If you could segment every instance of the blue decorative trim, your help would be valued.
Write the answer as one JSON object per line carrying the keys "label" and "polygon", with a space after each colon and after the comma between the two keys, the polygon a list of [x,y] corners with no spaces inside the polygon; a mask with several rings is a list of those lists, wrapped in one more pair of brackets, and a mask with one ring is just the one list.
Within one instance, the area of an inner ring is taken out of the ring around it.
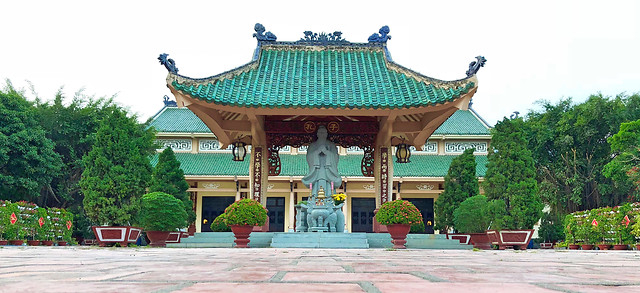
{"label": "blue decorative trim", "polygon": [[258,23],[256,23],[253,29],[257,32],[252,35],[260,42],[263,41],[268,42],[272,42],[276,41],[277,37],[272,33],[270,32],[266,32],[265,34],[265,28],[262,24]]}
{"label": "blue decorative trim", "polygon": [[173,59],[167,58],[169,54],[163,53],[159,55],[158,59],[160,62],[160,64],[165,66],[165,67],[170,73],[177,74],[178,70],[178,69],[175,65],[175,63]]}
{"label": "blue decorative trim", "polygon": [[474,75],[478,72],[481,67],[484,67],[486,60],[483,56],[476,56],[477,61],[474,61],[469,64],[469,68],[467,72],[466,73],[467,77],[470,77]]}
{"label": "blue decorative trim", "polygon": [[172,101],[166,94],[163,99],[163,100],[165,107],[177,107],[177,105],[176,101]]}
{"label": "blue decorative trim", "polygon": [[390,31],[389,27],[385,25],[386,26],[381,27],[379,31],[379,35],[375,33],[371,35],[368,39],[369,42],[372,42],[385,43],[392,38],[388,35]]}
{"label": "blue decorative trim", "polygon": [[337,31],[327,34],[323,32],[319,34],[311,31],[305,31],[304,34],[305,36],[295,43],[301,44],[316,45],[337,45],[348,44],[351,43],[341,37],[342,33],[343,32]]}

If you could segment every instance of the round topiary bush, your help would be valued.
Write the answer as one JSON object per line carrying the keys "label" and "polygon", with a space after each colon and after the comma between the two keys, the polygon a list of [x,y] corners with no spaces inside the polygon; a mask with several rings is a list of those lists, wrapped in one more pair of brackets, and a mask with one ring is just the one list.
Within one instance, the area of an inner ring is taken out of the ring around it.
{"label": "round topiary bush", "polygon": [[393,201],[387,202],[382,205],[376,214],[375,217],[378,222],[383,225],[400,224],[414,224],[422,222],[422,216],[419,210],[411,203],[407,201],[403,200],[395,200]]}
{"label": "round topiary bush", "polygon": [[264,225],[267,219],[267,210],[258,202],[252,199],[243,199],[233,203],[226,208],[224,213],[226,216],[225,224],[230,225],[245,225],[260,226]]}
{"label": "round topiary bush", "polygon": [[142,198],[140,217],[140,223],[146,231],[174,231],[179,228],[183,228],[187,226],[187,218],[188,216],[181,201],[169,194],[161,192],[152,192],[154,193],[145,194]]}
{"label": "round topiary bush", "polygon": [[210,226],[210,227],[213,232],[231,232],[231,230],[229,226],[225,223],[226,218],[226,214],[222,213],[224,214],[221,214],[213,220]]}

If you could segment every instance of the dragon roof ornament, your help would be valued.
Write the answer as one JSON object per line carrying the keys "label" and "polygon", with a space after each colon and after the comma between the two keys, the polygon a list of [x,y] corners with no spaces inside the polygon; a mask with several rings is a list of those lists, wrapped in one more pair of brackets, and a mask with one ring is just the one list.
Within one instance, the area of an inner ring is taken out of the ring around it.
{"label": "dragon roof ornament", "polygon": [[392,38],[388,35],[390,31],[389,27],[385,25],[386,26],[381,27],[378,34],[375,33],[371,35],[368,39],[369,42],[385,43]]}
{"label": "dragon roof ornament", "polygon": [[173,59],[168,58],[168,55],[170,54],[163,53],[159,55],[158,59],[161,65],[164,65],[165,67],[170,73],[177,74],[178,70]]}
{"label": "dragon roof ornament", "polygon": [[271,42],[275,42],[277,39],[276,35],[270,32],[271,31],[265,32],[266,31],[265,27],[261,24],[260,23],[256,23],[253,29],[257,32],[252,35],[260,42],[262,41]]}
{"label": "dragon roof ornament", "polygon": [[467,77],[470,77],[474,75],[478,72],[481,67],[485,67],[484,66],[487,60],[482,56],[477,56],[474,58],[478,59],[476,61],[472,61],[469,65],[469,68],[467,72],[466,73]]}

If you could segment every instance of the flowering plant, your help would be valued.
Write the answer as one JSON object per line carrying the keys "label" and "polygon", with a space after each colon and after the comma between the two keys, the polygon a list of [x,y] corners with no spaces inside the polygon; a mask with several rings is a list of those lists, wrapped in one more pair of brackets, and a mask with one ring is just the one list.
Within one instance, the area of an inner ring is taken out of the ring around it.
{"label": "flowering plant", "polygon": [[255,200],[251,199],[242,199],[231,204],[225,209],[226,219],[224,220],[227,225],[245,225],[260,226],[264,225],[267,219],[267,211],[260,203]]}
{"label": "flowering plant", "polygon": [[383,225],[400,224],[412,224],[417,223],[422,221],[422,216],[419,210],[411,203],[407,201],[403,200],[397,200],[384,203],[377,212],[375,217],[378,222]]}
{"label": "flowering plant", "polygon": [[345,202],[347,195],[344,193],[335,193],[337,194],[333,194],[332,197],[336,206]]}

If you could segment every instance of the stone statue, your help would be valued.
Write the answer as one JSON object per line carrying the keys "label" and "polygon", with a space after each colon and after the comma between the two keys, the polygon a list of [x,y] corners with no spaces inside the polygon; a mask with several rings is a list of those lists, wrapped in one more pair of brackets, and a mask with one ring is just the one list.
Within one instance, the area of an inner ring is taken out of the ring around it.
{"label": "stone statue", "polygon": [[302,178],[302,183],[307,187],[311,188],[313,196],[317,194],[321,186],[329,198],[333,194],[336,188],[340,187],[342,180],[337,169],[339,157],[336,145],[327,139],[328,131],[322,124],[317,131],[317,140],[311,143],[308,148],[306,157],[309,167],[309,171],[307,175]]}
{"label": "stone statue", "polygon": [[324,126],[319,126],[317,132],[317,140],[311,143],[308,148],[306,157],[309,167],[309,172],[302,180],[303,184],[312,190],[308,202],[296,206],[297,213],[296,218],[296,232],[344,232],[344,214],[340,211],[344,203],[336,205],[332,197],[336,188],[340,187],[342,180],[337,169],[339,157],[336,145],[327,139],[328,131]]}

